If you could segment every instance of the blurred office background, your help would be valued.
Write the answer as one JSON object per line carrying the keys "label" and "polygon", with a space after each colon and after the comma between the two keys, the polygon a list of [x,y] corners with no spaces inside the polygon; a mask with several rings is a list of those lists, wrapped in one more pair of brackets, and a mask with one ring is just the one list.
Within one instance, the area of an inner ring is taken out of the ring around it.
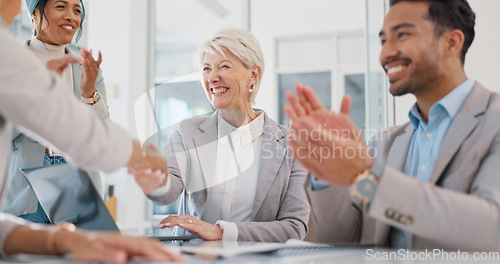
{"label": "blurred office background", "polygon": [[[293,90],[296,82],[312,85],[327,107],[338,109],[343,94],[350,94],[353,98],[352,116],[357,125],[366,132],[406,122],[408,110],[416,99],[411,95],[395,98],[387,93],[387,82],[378,61],[380,47],[378,34],[388,7],[388,0],[151,0],[85,0],[87,15],[84,25],[84,35],[77,45],[103,51],[102,67],[108,92],[108,102],[111,119],[142,140],[150,139],[157,132],[182,119],[207,112],[212,110],[199,83],[199,75],[194,63],[195,51],[199,44],[222,27],[237,26],[250,30],[260,41],[265,57],[266,67],[259,93],[256,100],[256,107],[266,110],[270,117],[284,124],[289,123],[281,108],[287,103],[283,95],[286,91]],[[500,32],[495,27],[500,23],[496,10],[500,10],[500,0],[468,0],[477,15],[476,26],[476,38],[467,56],[465,68],[469,77],[478,80],[491,90],[500,92],[496,77],[500,70],[495,63],[500,61],[500,51],[497,47],[500,42]],[[130,229],[148,225],[175,211],[175,207],[157,207],[147,200],[130,175],[123,169],[103,177],[104,185],[113,184],[118,198],[118,223],[121,228]],[[31,22],[24,11],[16,20],[10,30],[21,40],[29,38],[32,31]]]}

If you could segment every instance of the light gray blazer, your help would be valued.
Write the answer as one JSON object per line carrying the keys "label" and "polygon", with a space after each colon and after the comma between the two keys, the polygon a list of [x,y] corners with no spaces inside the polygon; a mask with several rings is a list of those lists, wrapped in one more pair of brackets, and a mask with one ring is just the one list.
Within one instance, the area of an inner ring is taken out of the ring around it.
{"label": "light gray blazer", "polygon": [[[12,136],[12,141],[11,158],[9,170],[9,174],[8,191],[4,201],[2,211],[8,212],[17,216],[29,213],[33,213],[37,211],[37,207],[38,201],[34,193],[19,169],[24,168],[43,166],[45,147],[38,142],[14,129]],[[72,67],[74,92],[78,99],[82,93],[80,87],[84,67],[80,64],[73,64]],[[102,96],[102,100],[106,103],[106,90],[101,70],[99,70],[99,74],[96,80],[96,88]],[[89,174],[97,190],[101,191],[101,181],[99,172],[95,171],[89,171]],[[24,44],[28,46],[30,42],[28,39]],[[66,53],[70,52],[66,47]],[[40,116],[41,120],[46,117]]]}
{"label": "light gray blazer", "polygon": [[313,221],[319,241],[359,241],[386,246],[390,245],[389,233],[391,226],[406,230],[413,234],[413,249],[437,249],[483,251],[500,251],[500,95],[487,90],[477,82],[452,122],[444,138],[428,184],[402,173],[409,146],[415,129],[410,123],[379,133],[370,145],[374,147],[377,161],[386,165],[377,193],[368,211],[366,205],[361,206],[354,200],[350,201],[347,189],[335,187],[315,192],[308,189],[308,196],[312,204]]}
{"label": "light gray blazer", "polygon": [[[303,186],[306,178],[306,170],[288,154],[285,135],[289,129],[277,124],[264,113],[264,132],[261,151],[262,151],[259,170],[259,177],[255,200],[250,222],[237,222],[238,241],[253,241],[284,242],[290,238],[303,239],[307,232],[308,221],[310,209]],[[210,209],[204,207],[211,190],[205,186],[205,177],[215,174],[214,158],[216,154],[218,132],[217,111],[213,114],[188,119],[181,122],[172,133],[167,142],[164,153],[168,161],[169,179],[172,191],[161,197],[149,196],[155,203],[162,205],[168,204],[176,200],[182,192],[182,199],[179,213],[193,215],[203,220],[203,212]]]}
{"label": "light gray blazer", "polygon": [[[0,115],[5,122],[0,121],[0,202],[7,189],[6,182],[11,141],[12,124],[18,125],[38,135],[41,142],[50,142],[60,150],[68,155],[65,156],[76,166],[103,170],[108,173],[126,165],[130,158],[132,151],[132,141],[126,131],[111,122],[102,120],[97,113],[82,103],[69,93],[64,92],[67,88],[61,79],[47,72],[46,67],[39,62],[30,51],[20,45],[9,33],[7,28],[2,26],[3,20],[0,13],[0,84]],[[18,226],[21,221],[5,213],[0,213],[0,258],[3,253],[4,243],[10,232]],[[40,117],[41,112],[46,114],[45,119]]]}

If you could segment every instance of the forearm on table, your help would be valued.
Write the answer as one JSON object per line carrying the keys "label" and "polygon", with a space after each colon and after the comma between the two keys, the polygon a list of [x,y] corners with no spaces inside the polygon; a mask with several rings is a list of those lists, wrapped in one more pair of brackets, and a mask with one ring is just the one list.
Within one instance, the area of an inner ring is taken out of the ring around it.
{"label": "forearm on table", "polygon": [[4,245],[4,253],[8,255],[13,254],[25,253],[29,254],[52,255],[61,255],[70,252],[70,246],[75,242],[85,238],[84,233],[79,232],[75,232],[59,226],[42,227],[39,225],[34,226],[20,225],[11,232],[7,238]]}

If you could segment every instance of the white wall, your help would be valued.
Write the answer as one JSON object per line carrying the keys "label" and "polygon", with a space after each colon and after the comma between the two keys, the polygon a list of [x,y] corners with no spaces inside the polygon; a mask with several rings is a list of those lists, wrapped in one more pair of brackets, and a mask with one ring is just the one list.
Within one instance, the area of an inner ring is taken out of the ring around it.
{"label": "white wall", "polygon": [[[465,69],[467,76],[478,81],[489,89],[496,92],[500,92],[500,86],[497,78],[500,74],[500,67],[497,65],[500,60],[500,31],[497,26],[500,25],[500,18],[498,13],[500,10],[500,1],[496,0],[469,0],[469,4],[476,14],[476,25],[475,29],[476,33],[474,41],[466,56]],[[406,95],[401,98],[396,98],[395,115],[396,124],[401,124],[408,121],[408,112],[410,108],[415,101],[414,95]]]}
{"label": "white wall", "polygon": [[[147,18],[148,1],[124,0],[99,0],[88,3],[89,29],[89,48],[102,51],[103,57],[102,69],[106,85],[109,92],[108,104],[111,119],[126,129],[135,138],[137,134],[134,117],[134,104],[137,98],[143,94],[148,86],[147,79],[147,47],[148,43],[147,34],[148,16]],[[137,186],[131,176],[127,175],[126,170],[122,169],[105,177],[105,183],[115,185],[116,194],[118,198],[118,218],[119,226],[123,228],[134,227],[144,222],[145,216],[145,196]],[[124,142],[125,145],[131,142]]]}
{"label": "white wall", "polygon": [[499,14],[500,8],[500,1],[496,0],[469,0],[470,5],[476,14],[476,36],[466,58],[465,69],[468,76],[480,82],[489,89],[496,92],[500,92],[500,86],[497,78],[500,74],[500,68],[498,64],[500,60],[500,29],[498,28],[500,24],[500,18]]}

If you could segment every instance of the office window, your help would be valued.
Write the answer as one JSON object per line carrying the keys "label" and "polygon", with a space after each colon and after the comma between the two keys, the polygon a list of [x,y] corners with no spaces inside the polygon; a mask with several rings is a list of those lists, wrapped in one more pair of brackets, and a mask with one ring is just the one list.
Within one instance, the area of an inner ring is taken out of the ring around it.
{"label": "office window", "polygon": [[352,105],[350,114],[353,121],[359,129],[365,129],[366,124],[365,111],[365,74],[346,74],[344,77],[345,94],[349,94],[351,97],[351,103]]}
{"label": "office window", "polygon": [[352,106],[351,117],[359,128],[365,128],[365,91],[364,76],[365,65],[364,38],[362,33],[329,34],[314,36],[293,37],[278,39],[276,43],[276,60],[278,77],[279,99],[279,123],[287,125],[289,121],[282,107],[288,102],[284,94],[288,91],[295,91],[295,84],[300,83],[311,86],[318,96],[325,107],[338,110],[344,93],[352,96]]}
{"label": "office window", "polygon": [[[320,99],[322,104],[327,108],[331,108],[331,72],[314,72],[310,73],[281,74],[278,75],[279,91],[279,105],[280,109],[283,109],[284,105],[288,104],[288,100],[286,99],[285,94],[288,90],[289,91],[295,92],[295,84],[299,82],[313,87],[313,88]],[[281,124],[287,125],[289,124],[289,120],[284,111],[279,111],[279,119]]]}
{"label": "office window", "polygon": [[277,66],[284,68],[321,67],[329,67],[332,63],[333,56],[332,41],[331,36],[320,36],[304,39],[289,39],[279,40],[277,44]]}

